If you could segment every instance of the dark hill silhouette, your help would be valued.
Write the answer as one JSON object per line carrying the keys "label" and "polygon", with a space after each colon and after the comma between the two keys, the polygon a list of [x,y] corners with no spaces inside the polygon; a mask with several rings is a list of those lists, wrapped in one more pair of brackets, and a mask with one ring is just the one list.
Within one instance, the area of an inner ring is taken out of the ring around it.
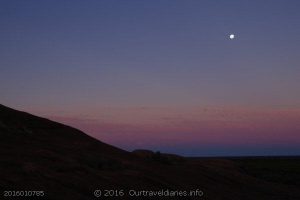
{"label": "dark hill silhouette", "polygon": [[[197,197],[173,198],[174,199],[207,199],[211,200],[224,199],[237,200],[258,199],[290,199],[300,199],[299,184],[291,182],[287,183],[278,182],[248,173],[242,166],[240,162],[228,159],[216,159],[184,158],[175,155],[155,153],[148,151],[138,151],[131,153],[117,148],[99,141],[74,128],[68,126],[0,105],[0,184],[1,196],[5,190],[45,190],[45,199],[70,199],[75,200],[96,199],[93,193],[95,189],[113,189],[158,190],[191,190],[200,189],[205,193],[202,198]],[[112,199],[136,199],[131,197],[115,197]]]}

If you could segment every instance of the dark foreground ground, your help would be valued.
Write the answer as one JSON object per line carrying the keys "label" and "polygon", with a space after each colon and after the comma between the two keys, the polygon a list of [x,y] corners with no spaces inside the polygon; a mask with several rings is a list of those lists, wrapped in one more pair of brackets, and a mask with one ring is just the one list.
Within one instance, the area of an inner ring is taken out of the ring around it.
{"label": "dark foreground ground", "polygon": [[[70,127],[25,113],[14,110],[0,105],[0,199],[70,199],[74,200],[97,199],[168,199],[164,197],[148,197],[140,196],[143,192],[138,193],[138,191],[164,191],[165,195],[178,194],[174,199],[241,200],[300,200],[300,157],[257,157],[223,158],[186,158],[168,154],[154,153],[149,151],[141,150],[130,153],[101,142],[92,138],[80,131]],[[15,197],[19,196],[34,195],[27,191],[43,191],[43,197],[36,197],[38,192],[34,193],[35,197]],[[101,197],[97,198],[93,192],[98,189],[102,191]],[[130,192],[137,197],[129,196]]]}

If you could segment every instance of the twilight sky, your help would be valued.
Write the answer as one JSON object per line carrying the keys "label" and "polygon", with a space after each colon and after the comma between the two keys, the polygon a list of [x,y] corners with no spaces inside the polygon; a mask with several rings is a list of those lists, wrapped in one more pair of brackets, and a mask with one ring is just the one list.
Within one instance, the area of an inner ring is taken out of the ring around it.
{"label": "twilight sky", "polygon": [[[94,137],[127,150],[143,148],[185,155],[213,156],[234,155],[300,155],[300,1],[296,0],[185,0],[127,0],[43,0],[0,0],[0,103],[12,107],[40,115],[77,127]],[[231,32],[237,36],[233,41],[228,38]]]}

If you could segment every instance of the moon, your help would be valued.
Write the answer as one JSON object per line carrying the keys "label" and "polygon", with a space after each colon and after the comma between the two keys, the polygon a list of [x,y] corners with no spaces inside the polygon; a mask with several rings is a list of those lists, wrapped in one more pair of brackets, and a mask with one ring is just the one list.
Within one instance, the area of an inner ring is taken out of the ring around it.
{"label": "moon", "polygon": [[232,41],[235,37],[235,35],[234,34],[230,34],[229,37]]}

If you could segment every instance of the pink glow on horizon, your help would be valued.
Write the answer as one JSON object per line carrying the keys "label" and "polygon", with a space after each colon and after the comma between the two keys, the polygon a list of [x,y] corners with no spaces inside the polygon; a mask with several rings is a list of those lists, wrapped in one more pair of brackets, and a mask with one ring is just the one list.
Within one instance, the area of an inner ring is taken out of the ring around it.
{"label": "pink glow on horizon", "polygon": [[121,110],[115,109],[99,109],[99,115],[93,119],[79,117],[59,116],[50,116],[51,119],[73,126],[80,129],[94,137],[100,140],[120,147],[125,146],[135,148],[142,148],[146,146],[157,145],[166,145],[170,146],[183,145],[228,145],[232,146],[237,145],[253,145],[276,144],[281,145],[296,144],[300,144],[300,109],[262,109],[228,108],[172,108],[168,107],[159,109],[155,108],[130,108]]}

